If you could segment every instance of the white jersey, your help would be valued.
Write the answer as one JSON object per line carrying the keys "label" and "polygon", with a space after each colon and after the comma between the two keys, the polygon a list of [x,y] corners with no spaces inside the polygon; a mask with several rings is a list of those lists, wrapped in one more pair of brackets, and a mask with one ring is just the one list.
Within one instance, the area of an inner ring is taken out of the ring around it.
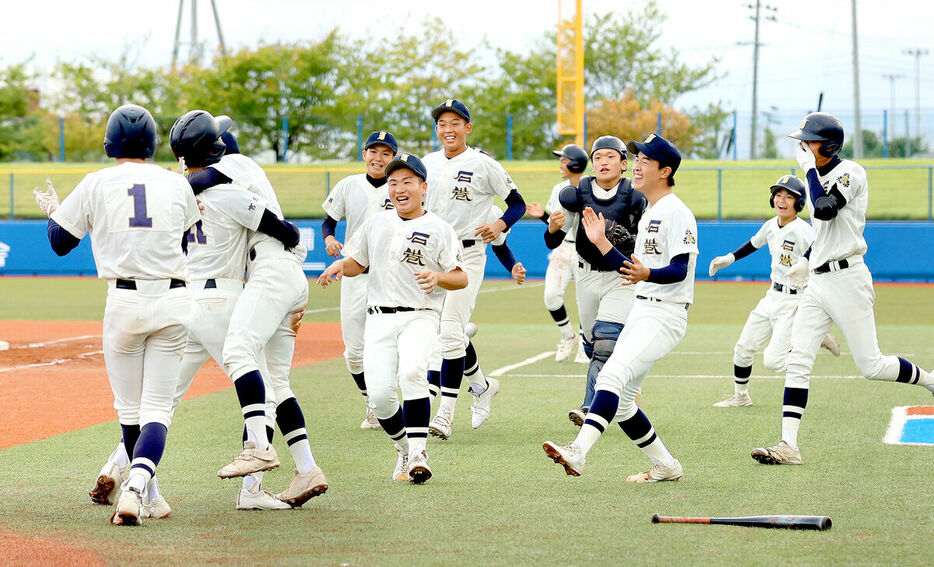
{"label": "white jersey", "polygon": [[867,250],[867,245],[863,235],[869,198],[868,182],[865,170],[858,164],[849,160],[843,160],[825,176],[818,176],[825,191],[829,192],[835,187],[842,194],[847,204],[839,210],[836,217],[828,221],[823,221],[813,218],[813,206],[809,190],[807,200],[809,208],[812,212],[812,222],[816,236],[809,259],[809,265],[813,269],[829,261],[841,260],[854,255],[863,255]]}
{"label": "white jersey", "polygon": [[423,292],[414,276],[416,272],[428,270],[448,273],[456,268],[463,268],[461,245],[451,226],[434,213],[428,212],[418,218],[407,220],[403,219],[394,211],[385,211],[371,216],[353,236],[345,247],[345,256],[370,269],[367,306],[408,307],[441,312],[446,291],[438,286],[430,295]]}
{"label": "white jersey", "polygon": [[[552,190],[548,201],[545,208],[550,213],[560,210],[565,212],[566,218],[565,228],[567,228],[566,233],[565,242],[574,242],[577,229],[577,223],[579,220],[577,213],[570,213],[564,210],[560,203],[559,197],[561,190],[572,185],[567,180],[563,180],[555,185]],[[573,218],[569,217],[573,214]]]}
{"label": "white jersey", "polygon": [[377,212],[394,208],[388,196],[388,184],[385,183],[379,187],[374,187],[368,180],[366,174],[358,174],[346,177],[339,181],[328,195],[322,206],[327,215],[336,220],[347,219],[347,226],[344,238],[347,242],[369,216]]}
{"label": "white jersey", "polygon": [[788,285],[787,273],[790,268],[810,247],[814,240],[815,236],[813,228],[804,220],[796,217],[793,221],[780,228],[777,216],[765,222],[759,230],[750,240],[751,244],[757,249],[767,244],[771,258],[771,280],[784,286]]}
{"label": "white jersey", "polygon": [[[494,204],[491,207],[485,223],[492,223],[501,218],[504,212],[501,208]],[[500,246],[505,243],[509,230],[507,229],[499,234],[490,244],[494,246]]]}
{"label": "white jersey", "polygon": [[654,298],[665,302],[686,303],[693,303],[696,260],[698,254],[696,221],[692,212],[675,193],[670,193],[646,209],[639,223],[634,255],[649,269],[658,269],[669,265],[672,258],[685,253],[689,254],[687,274],[684,280],[675,283],[661,284],[645,281],[638,282],[635,286],[635,293],[639,296]]}
{"label": "white jersey", "polygon": [[188,269],[192,280],[200,280],[213,278],[242,279],[246,265],[248,236],[247,229],[256,231],[266,207],[266,200],[234,184],[222,184],[203,191],[197,198],[203,208],[202,219],[188,232]]}
{"label": "white jersey", "polygon": [[181,248],[184,232],[201,218],[191,187],[183,176],[151,163],[127,162],[87,174],[50,217],[79,240],[90,231],[94,258],[100,279],[188,279],[186,260]]}
{"label": "white jersey", "polygon": [[467,147],[464,152],[452,158],[447,158],[442,151],[434,152],[425,156],[422,161],[427,171],[428,190],[426,194],[426,209],[436,213],[452,225],[460,240],[478,240],[474,233],[477,226],[487,222],[487,216],[496,195],[505,200],[509,193],[518,189],[502,165],[493,158],[471,147]]}

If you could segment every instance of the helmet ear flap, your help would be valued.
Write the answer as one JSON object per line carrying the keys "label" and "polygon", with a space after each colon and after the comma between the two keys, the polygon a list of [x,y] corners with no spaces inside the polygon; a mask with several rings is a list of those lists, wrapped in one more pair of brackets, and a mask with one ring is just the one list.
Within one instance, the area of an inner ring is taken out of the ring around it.
{"label": "helmet ear flap", "polygon": [[774,201],[775,195],[775,191],[772,191],[769,200],[770,208],[775,208]]}
{"label": "helmet ear flap", "polygon": [[801,212],[803,209],[805,205],[805,196],[801,196],[796,199],[794,206],[796,212]]}

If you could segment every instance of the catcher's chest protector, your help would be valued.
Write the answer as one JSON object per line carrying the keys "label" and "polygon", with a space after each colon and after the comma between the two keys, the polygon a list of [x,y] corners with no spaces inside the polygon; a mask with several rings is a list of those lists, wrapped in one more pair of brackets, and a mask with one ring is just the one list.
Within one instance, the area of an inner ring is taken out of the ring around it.
{"label": "catcher's chest protector", "polygon": [[[596,214],[602,213],[606,220],[615,222],[626,228],[635,239],[638,228],[638,224],[645,207],[646,199],[642,193],[633,189],[629,178],[623,178],[617,187],[617,191],[613,198],[606,200],[597,199],[594,195],[592,187],[593,177],[585,176],[580,179],[578,190],[582,206],[581,210],[587,207],[592,208]],[[582,223],[578,223],[576,241],[576,246],[581,257],[596,266],[603,264],[602,255],[589,241]]]}

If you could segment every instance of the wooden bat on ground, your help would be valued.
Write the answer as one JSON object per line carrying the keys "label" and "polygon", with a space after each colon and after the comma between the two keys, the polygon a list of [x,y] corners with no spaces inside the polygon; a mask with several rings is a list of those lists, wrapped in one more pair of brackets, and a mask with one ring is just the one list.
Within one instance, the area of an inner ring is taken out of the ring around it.
{"label": "wooden bat on ground", "polygon": [[655,513],[652,517],[652,523],[682,523],[705,524],[718,524],[751,527],[826,531],[831,529],[832,523],[831,519],[826,516],[772,515],[737,517],[709,518],[695,517],[682,517],[660,516]]}

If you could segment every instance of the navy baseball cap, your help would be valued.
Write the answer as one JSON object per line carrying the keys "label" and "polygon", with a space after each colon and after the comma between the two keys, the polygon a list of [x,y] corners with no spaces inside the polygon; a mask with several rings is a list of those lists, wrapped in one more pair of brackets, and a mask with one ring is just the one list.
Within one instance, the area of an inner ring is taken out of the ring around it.
{"label": "navy baseball cap", "polygon": [[672,172],[669,178],[673,184],[674,179],[674,175],[680,165],[682,157],[680,152],[677,147],[668,140],[660,136],[651,133],[643,142],[629,141],[627,145],[628,152],[635,154],[642,153],[651,159],[658,161],[661,167],[670,167]]}
{"label": "navy baseball cap", "polygon": [[467,107],[464,103],[456,99],[448,99],[432,110],[431,115],[433,119],[437,122],[439,116],[443,113],[449,111],[459,115],[469,123],[471,122],[469,109]]}
{"label": "navy baseball cap", "polygon": [[423,181],[427,181],[427,172],[425,166],[419,158],[411,154],[403,153],[396,157],[386,166],[385,173],[387,177],[393,172],[399,169],[408,169],[420,177]]}
{"label": "navy baseball cap", "polygon": [[364,150],[368,149],[373,146],[380,145],[384,145],[391,149],[394,156],[398,151],[398,145],[394,136],[387,131],[380,130],[382,131],[375,131],[369,134],[364,145]]}

